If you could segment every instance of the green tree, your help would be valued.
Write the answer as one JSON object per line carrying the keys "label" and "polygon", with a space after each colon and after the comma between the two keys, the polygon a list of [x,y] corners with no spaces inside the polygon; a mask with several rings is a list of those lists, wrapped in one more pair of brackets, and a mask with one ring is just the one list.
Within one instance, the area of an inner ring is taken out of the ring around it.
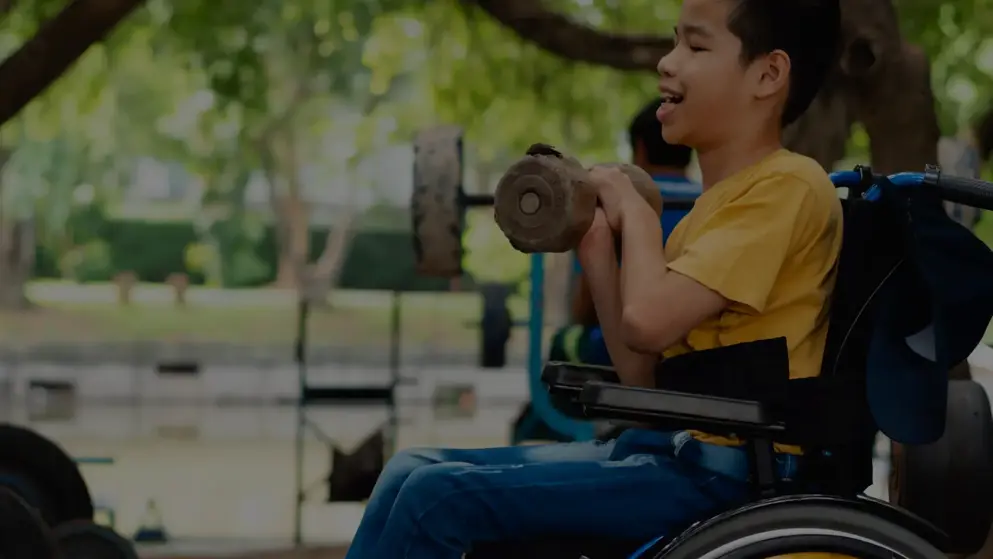
{"label": "green tree", "polygon": [[[106,42],[91,49],[56,84],[37,97],[2,129],[3,172],[0,178],[0,234],[3,262],[0,272],[0,304],[9,307],[27,306],[23,288],[31,270],[36,239],[64,253],[74,250],[74,237],[71,229],[66,227],[74,213],[86,212],[84,207],[116,198],[129,157],[150,146],[147,114],[172,93],[168,80],[147,69],[156,67],[146,27],[139,22]],[[33,32],[33,28],[46,13],[36,11],[47,4],[20,3],[9,15],[0,34],[0,44],[8,52]],[[157,86],[136,96],[131,94],[134,84],[144,82],[157,75]]]}
{"label": "green tree", "polygon": [[[278,280],[282,285],[299,286],[310,272],[324,277],[334,272],[346,245],[352,216],[347,211],[326,242],[325,258],[318,259],[316,270],[308,271],[310,210],[303,173],[306,166],[320,160],[326,171],[329,163],[341,165],[338,174],[350,178],[360,160],[376,145],[375,124],[369,120],[392,91],[393,75],[384,81],[382,69],[374,70],[367,62],[367,49],[377,14],[390,6],[378,2],[330,3],[310,0],[290,3],[270,1],[251,5],[229,1],[215,3],[205,10],[201,2],[185,1],[174,3],[169,23],[178,43],[184,44],[193,60],[203,68],[220,107],[229,108],[239,114],[241,148],[255,154],[268,182],[271,211],[276,225],[280,258]],[[343,154],[340,147],[347,143],[350,148]]]}

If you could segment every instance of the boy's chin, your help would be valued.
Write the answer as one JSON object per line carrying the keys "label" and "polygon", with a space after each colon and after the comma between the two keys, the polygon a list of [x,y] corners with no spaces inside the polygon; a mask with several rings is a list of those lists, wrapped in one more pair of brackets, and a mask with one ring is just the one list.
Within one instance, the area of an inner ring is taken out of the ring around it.
{"label": "boy's chin", "polygon": [[690,147],[693,147],[686,143],[689,139],[686,134],[677,127],[668,127],[662,126],[662,137],[665,141],[667,143],[671,145],[682,145]]}

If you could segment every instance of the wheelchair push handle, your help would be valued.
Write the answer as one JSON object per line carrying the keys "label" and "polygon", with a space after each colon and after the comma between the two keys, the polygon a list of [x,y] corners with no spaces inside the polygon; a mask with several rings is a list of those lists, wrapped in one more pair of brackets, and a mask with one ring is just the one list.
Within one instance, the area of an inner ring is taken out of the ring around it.
{"label": "wheelchair push handle", "polygon": [[943,174],[938,166],[928,165],[924,173],[904,172],[887,176],[873,174],[871,168],[859,165],[852,171],[842,171],[831,173],[830,178],[836,187],[855,188],[858,195],[871,201],[879,199],[883,190],[891,188],[904,189],[922,189],[930,192],[943,200],[988,210],[993,210],[993,183],[977,179]]}
{"label": "wheelchair push handle", "polygon": [[932,189],[941,198],[948,201],[988,210],[993,210],[993,183],[978,179],[941,174],[940,168],[934,166],[928,166],[922,180],[922,186]]}

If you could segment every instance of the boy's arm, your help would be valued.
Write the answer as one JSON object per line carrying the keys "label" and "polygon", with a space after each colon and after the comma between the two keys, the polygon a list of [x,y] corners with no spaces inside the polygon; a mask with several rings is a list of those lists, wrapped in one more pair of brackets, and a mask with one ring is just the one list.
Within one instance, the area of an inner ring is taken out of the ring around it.
{"label": "boy's arm", "polygon": [[662,239],[657,230],[658,217],[652,209],[632,188],[624,188],[621,209],[621,231],[624,265],[621,269],[620,288],[625,304],[622,311],[621,326],[626,343],[635,350],[660,353],[679,341],[691,330],[709,318],[718,314],[727,306],[728,300],[719,293],[688,277],[668,269]]}
{"label": "boy's arm", "polygon": [[613,236],[600,209],[598,209],[593,225],[582,241],[579,252],[580,261],[589,284],[592,299],[608,351],[615,369],[623,384],[633,386],[654,387],[653,371],[659,355],[639,353],[631,349],[623,338],[621,322],[622,318],[622,309],[620,276]]}
{"label": "boy's arm", "polygon": [[798,235],[829,240],[828,234],[836,230],[838,202],[832,189],[829,195],[817,194],[809,182],[795,176],[777,174],[758,181],[742,194],[702,217],[693,240],[673,262],[666,261],[655,227],[655,216],[630,184],[621,184],[615,200],[618,227],[621,231],[625,263],[622,270],[621,291],[625,304],[622,321],[627,344],[640,352],[661,352],[705,320],[718,314],[732,301],[757,315],[765,311],[767,300],[784,264],[789,260],[791,247]]}

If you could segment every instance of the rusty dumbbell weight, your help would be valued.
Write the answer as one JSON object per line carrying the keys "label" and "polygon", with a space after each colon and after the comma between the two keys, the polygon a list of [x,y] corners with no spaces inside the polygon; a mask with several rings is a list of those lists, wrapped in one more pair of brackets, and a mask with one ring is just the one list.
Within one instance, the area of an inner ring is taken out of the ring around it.
{"label": "rusty dumbbell weight", "polygon": [[436,126],[418,132],[414,140],[414,182],[411,203],[415,264],[418,273],[422,275],[456,279],[463,274],[462,265],[463,252],[462,239],[465,226],[466,210],[471,207],[489,206],[493,204],[493,197],[489,195],[466,193],[463,188],[463,130],[456,126]]}
{"label": "rusty dumbbell weight", "polygon": [[[545,144],[535,144],[528,149],[524,158],[512,165],[499,182],[496,191],[494,205],[495,220],[514,248],[525,253],[556,253],[567,252],[574,249],[592,224],[597,204],[596,190],[587,170],[574,158],[568,156]],[[608,164],[618,168],[630,178],[636,189],[659,215],[662,210],[661,193],[650,175],[639,167],[629,164]]]}

